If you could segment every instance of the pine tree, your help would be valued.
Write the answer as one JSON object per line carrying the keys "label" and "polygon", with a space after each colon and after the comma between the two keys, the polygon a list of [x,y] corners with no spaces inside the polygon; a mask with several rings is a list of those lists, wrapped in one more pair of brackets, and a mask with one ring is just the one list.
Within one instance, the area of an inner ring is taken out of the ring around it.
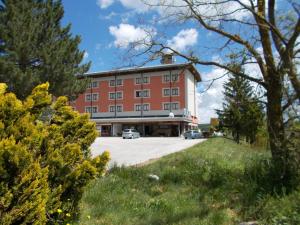
{"label": "pine tree", "polygon": [[80,36],[73,37],[70,33],[70,24],[65,27],[61,27],[61,20],[64,14],[63,7],[61,1],[51,0],[26,0],[22,1],[16,0],[1,0],[0,9],[0,82],[7,83],[9,91],[13,92],[21,99],[25,99],[36,85],[47,82],[51,83],[49,92],[56,96],[65,95],[72,99],[85,89],[87,81],[76,79],[75,75],[81,75],[88,71],[90,64],[81,64],[83,58],[84,52],[79,51],[78,46],[80,42]]}
{"label": "pine tree", "polygon": [[[241,136],[245,136],[247,141],[251,143],[255,142],[255,137],[258,131],[258,129],[262,124],[263,117],[262,108],[257,98],[253,94],[253,88],[248,80],[244,78],[237,76],[232,75],[227,82],[223,85],[224,89],[224,101],[222,110],[217,110],[217,113],[219,116],[220,123],[223,128],[227,128],[231,132],[234,139],[237,143],[239,143]],[[238,66],[235,68],[241,70]]]}

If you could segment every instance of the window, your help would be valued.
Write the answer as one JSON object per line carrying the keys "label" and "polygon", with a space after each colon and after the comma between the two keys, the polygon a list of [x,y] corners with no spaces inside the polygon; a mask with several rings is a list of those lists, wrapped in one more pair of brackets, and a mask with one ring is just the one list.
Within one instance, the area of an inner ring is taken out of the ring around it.
{"label": "window", "polygon": [[98,99],[98,94],[97,93],[93,93],[92,96],[92,101],[97,101]]}
{"label": "window", "polygon": [[172,81],[174,82],[178,81],[178,74],[172,74]]}
{"label": "window", "polygon": [[114,87],[115,85],[115,80],[110,80],[109,82],[109,86]]}
{"label": "window", "polygon": [[91,101],[91,95],[90,94],[86,94],[85,97],[85,101]]}
{"label": "window", "polygon": [[179,94],[179,88],[172,88],[172,96],[178,96]]}
{"label": "window", "polygon": [[143,111],[149,111],[149,104],[144,104],[143,107]]}
{"label": "window", "polygon": [[122,86],[123,84],[123,80],[122,79],[118,79],[116,80],[117,86]]}
{"label": "window", "polygon": [[123,97],[123,92],[116,92],[117,99],[122,99]]}
{"label": "window", "polygon": [[123,106],[121,105],[117,105],[116,107],[113,105],[112,104],[109,108],[110,112],[115,112],[115,107],[117,110],[117,112],[122,112],[123,110]]}
{"label": "window", "polygon": [[135,105],[135,111],[141,111],[141,105],[137,104],[139,105]]}
{"label": "window", "polygon": [[170,103],[164,103],[163,108],[165,110],[170,110]]}
{"label": "window", "polygon": [[98,87],[98,82],[96,81],[92,81],[94,82],[90,82],[87,87],[87,88],[91,88],[92,87],[93,88]]}
{"label": "window", "polygon": [[142,82],[143,80],[143,84],[148,84],[149,82],[149,77],[137,77],[135,81],[137,85],[138,84],[142,84]]}
{"label": "window", "polygon": [[164,82],[169,82],[170,80],[170,75],[168,74],[166,75],[164,75]]}
{"label": "window", "polygon": [[109,93],[109,99],[112,99],[110,100],[115,99],[115,93]]}
{"label": "window", "polygon": [[164,103],[163,105],[163,109],[166,110],[170,110],[170,106],[171,104],[172,110],[178,110],[179,108],[179,103],[178,102],[175,102],[171,103]]}
{"label": "window", "polygon": [[98,99],[98,93],[94,93],[92,94],[86,94],[85,97],[85,101],[97,101]]}
{"label": "window", "polygon": [[97,111],[98,111],[96,106],[91,107],[89,106],[87,107],[85,107],[85,112],[88,113],[97,113]]}
{"label": "window", "polygon": [[169,88],[165,88],[164,90],[163,88],[163,96],[170,96],[170,94],[172,95],[173,96],[179,96],[179,88],[173,88],[171,89],[171,94],[170,92],[170,89]]}
{"label": "window", "polygon": [[179,108],[179,103],[172,103],[172,110],[178,110]]}
{"label": "window", "polygon": [[136,84],[141,84],[141,77],[137,77],[136,80]]}
{"label": "window", "polygon": [[164,92],[164,96],[170,96],[170,89],[165,89],[163,90]]}
{"label": "window", "polygon": [[114,100],[115,98],[120,99],[124,98],[123,97],[123,92],[121,91],[117,92],[116,93],[114,92],[110,92],[109,94],[109,98],[110,100]]}
{"label": "window", "polygon": [[164,79],[163,80],[164,82],[168,82],[172,81],[173,82],[177,82],[179,77],[179,75],[177,74],[172,74],[170,77],[170,74],[166,74],[165,76],[164,74]]}
{"label": "window", "polygon": [[110,112],[115,112],[115,106],[110,106],[109,108]]}
{"label": "window", "polygon": [[122,105],[117,105],[117,112],[122,112],[123,110],[123,109]]}
{"label": "window", "polygon": [[149,111],[150,107],[150,104],[147,103],[142,105],[140,104],[136,104],[135,107],[135,111],[143,111],[141,110],[145,111]]}
{"label": "window", "polygon": [[123,84],[123,80],[121,79],[117,79],[115,80],[111,80],[109,81],[109,85],[110,87],[114,87],[115,85],[120,86],[124,85]]}
{"label": "window", "polygon": [[143,77],[143,83],[145,84],[149,83],[149,77]]}
{"label": "window", "polygon": [[136,91],[135,92],[135,97],[139,98],[142,97],[149,97],[150,95],[149,94],[149,90],[138,90]]}

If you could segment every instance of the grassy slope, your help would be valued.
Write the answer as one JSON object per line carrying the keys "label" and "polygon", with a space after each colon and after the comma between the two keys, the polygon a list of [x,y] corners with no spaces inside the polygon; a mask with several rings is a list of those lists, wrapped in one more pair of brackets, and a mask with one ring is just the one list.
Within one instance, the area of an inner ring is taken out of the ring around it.
{"label": "grassy slope", "polygon": [[[248,220],[254,220],[262,216],[263,207],[269,203],[265,200],[270,198],[262,188],[264,181],[264,171],[258,169],[254,162],[268,158],[268,154],[262,151],[254,150],[246,146],[238,145],[226,139],[216,138],[197,145],[185,151],[167,156],[149,165],[138,168],[114,168],[108,176],[94,182],[87,187],[81,203],[81,217],[79,223],[87,225],[103,224],[107,225],[112,224],[128,225],[133,224],[176,224],[180,225],[205,224],[227,224],[237,224],[241,221]],[[147,179],[149,174],[157,174],[160,178],[159,182]],[[264,214],[268,217],[268,211]]]}

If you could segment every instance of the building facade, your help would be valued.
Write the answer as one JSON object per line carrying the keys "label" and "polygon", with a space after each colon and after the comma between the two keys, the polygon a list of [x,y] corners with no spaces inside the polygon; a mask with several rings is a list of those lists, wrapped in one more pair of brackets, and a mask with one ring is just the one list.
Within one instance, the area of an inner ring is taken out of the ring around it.
{"label": "building facade", "polygon": [[197,83],[201,81],[200,75],[192,64],[175,64],[169,63],[156,66],[126,69],[108,71],[104,72],[91,73],[84,75],[90,78],[90,82],[87,89],[72,105],[75,109],[81,113],[89,113],[92,120],[96,122],[98,130],[101,136],[120,136],[123,129],[130,128],[134,128],[138,130],[142,136],[180,136],[185,130],[198,126],[197,109],[197,97],[196,93]]}

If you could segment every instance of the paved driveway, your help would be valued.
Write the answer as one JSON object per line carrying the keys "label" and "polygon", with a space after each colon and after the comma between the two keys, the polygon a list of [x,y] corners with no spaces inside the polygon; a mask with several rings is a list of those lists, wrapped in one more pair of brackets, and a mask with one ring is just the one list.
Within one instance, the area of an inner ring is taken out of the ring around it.
{"label": "paved driveway", "polygon": [[160,157],[171,153],[180,151],[192,146],[205,140],[206,139],[184,140],[183,138],[175,137],[152,137],[133,139],[123,139],[119,137],[98,137],[91,147],[93,156],[97,156],[106,150],[110,152],[112,160],[111,159],[110,166],[114,163],[121,165],[133,165],[142,163],[147,161],[151,159],[155,159]]}

